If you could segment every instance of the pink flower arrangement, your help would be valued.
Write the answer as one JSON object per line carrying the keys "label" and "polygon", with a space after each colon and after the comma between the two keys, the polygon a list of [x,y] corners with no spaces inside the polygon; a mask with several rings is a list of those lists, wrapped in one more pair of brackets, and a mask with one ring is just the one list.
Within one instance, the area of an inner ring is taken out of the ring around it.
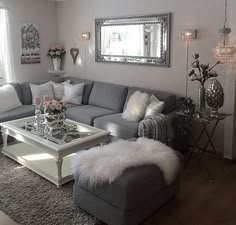
{"label": "pink flower arrangement", "polygon": [[66,52],[63,46],[59,45],[54,45],[56,46],[52,46],[48,51],[48,54],[47,55],[52,58],[60,58],[62,59],[66,53]]}
{"label": "pink flower arrangement", "polygon": [[44,103],[44,107],[45,113],[49,113],[58,114],[66,111],[66,103],[62,100],[60,101],[54,100],[50,101],[45,101]]}

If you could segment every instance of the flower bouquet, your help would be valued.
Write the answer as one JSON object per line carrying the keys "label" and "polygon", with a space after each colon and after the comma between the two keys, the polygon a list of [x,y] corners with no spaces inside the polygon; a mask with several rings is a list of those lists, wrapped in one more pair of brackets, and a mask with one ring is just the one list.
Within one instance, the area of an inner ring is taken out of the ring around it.
{"label": "flower bouquet", "polygon": [[59,58],[61,59],[65,56],[66,52],[63,46],[59,45],[55,45],[57,46],[53,46],[48,50],[48,54],[47,55],[52,58]]}
{"label": "flower bouquet", "polygon": [[65,55],[66,53],[66,52],[63,46],[59,45],[55,45],[57,46],[53,46],[48,50],[48,54],[47,54],[51,59],[52,57],[53,62],[53,66],[55,71],[59,71],[61,68],[61,61]]}
{"label": "flower bouquet", "polygon": [[48,133],[52,135],[55,135],[61,132],[61,130],[63,127],[66,119],[65,115],[66,107],[66,103],[63,101],[51,100],[53,101],[45,101],[44,103],[44,107],[45,125],[46,125],[45,129],[45,133]]}

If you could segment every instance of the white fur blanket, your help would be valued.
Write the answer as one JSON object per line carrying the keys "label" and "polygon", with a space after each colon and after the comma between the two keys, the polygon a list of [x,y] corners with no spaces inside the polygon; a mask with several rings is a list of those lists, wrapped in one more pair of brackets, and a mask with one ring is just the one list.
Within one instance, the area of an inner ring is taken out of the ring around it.
{"label": "white fur blanket", "polygon": [[100,185],[104,183],[111,183],[115,181],[128,168],[137,166],[153,164],[158,166],[162,170],[167,184],[170,184],[175,178],[175,176],[180,166],[180,161],[178,157],[174,151],[166,145],[160,142],[144,138],[139,138],[136,142],[127,141],[123,140],[100,147],[95,147],[89,150],[79,152],[73,159],[73,173],[75,177],[79,179],[80,183],[85,183],[92,186]]}

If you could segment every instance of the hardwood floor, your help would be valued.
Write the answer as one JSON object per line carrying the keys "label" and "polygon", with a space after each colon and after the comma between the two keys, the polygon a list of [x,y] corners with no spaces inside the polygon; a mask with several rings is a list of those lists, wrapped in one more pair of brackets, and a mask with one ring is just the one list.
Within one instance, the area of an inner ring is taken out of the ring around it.
{"label": "hardwood floor", "polygon": [[[200,169],[196,165],[196,161],[192,162],[187,170],[184,170],[181,180],[180,189],[176,197],[163,207],[156,213],[141,225],[236,225],[236,162],[227,161],[227,160],[222,161],[225,172],[223,173],[216,162],[215,158],[209,157],[204,161],[215,180],[212,184],[204,168]],[[17,225],[4,214],[0,212],[0,225]]]}
{"label": "hardwood floor", "polygon": [[224,160],[222,162],[224,169],[223,173],[216,162],[216,159],[208,156],[204,161],[214,179],[214,183],[211,183],[204,167],[200,169],[196,164],[196,161],[192,162],[186,170],[184,170],[181,180],[180,190],[176,197],[162,208],[153,216],[143,223],[145,225],[236,225],[236,162]]}

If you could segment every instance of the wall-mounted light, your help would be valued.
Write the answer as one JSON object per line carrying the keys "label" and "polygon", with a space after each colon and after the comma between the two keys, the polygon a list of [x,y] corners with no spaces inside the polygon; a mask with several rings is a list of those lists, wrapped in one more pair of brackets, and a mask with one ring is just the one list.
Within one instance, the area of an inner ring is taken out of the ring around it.
{"label": "wall-mounted light", "polygon": [[81,40],[84,41],[88,41],[90,38],[90,32],[82,32],[81,35]]}
{"label": "wall-mounted light", "polygon": [[196,39],[197,35],[197,30],[195,29],[184,29],[180,31],[179,31],[178,36],[182,41],[183,39],[183,41]]}
{"label": "wall-mounted light", "polygon": [[188,81],[189,59],[189,47],[191,40],[192,40],[196,39],[197,35],[197,30],[195,29],[184,29],[178,32],[178,37],[183,41],[186,43],[186,67],[185,84],[185,95],[187,98],[188,92]]}

